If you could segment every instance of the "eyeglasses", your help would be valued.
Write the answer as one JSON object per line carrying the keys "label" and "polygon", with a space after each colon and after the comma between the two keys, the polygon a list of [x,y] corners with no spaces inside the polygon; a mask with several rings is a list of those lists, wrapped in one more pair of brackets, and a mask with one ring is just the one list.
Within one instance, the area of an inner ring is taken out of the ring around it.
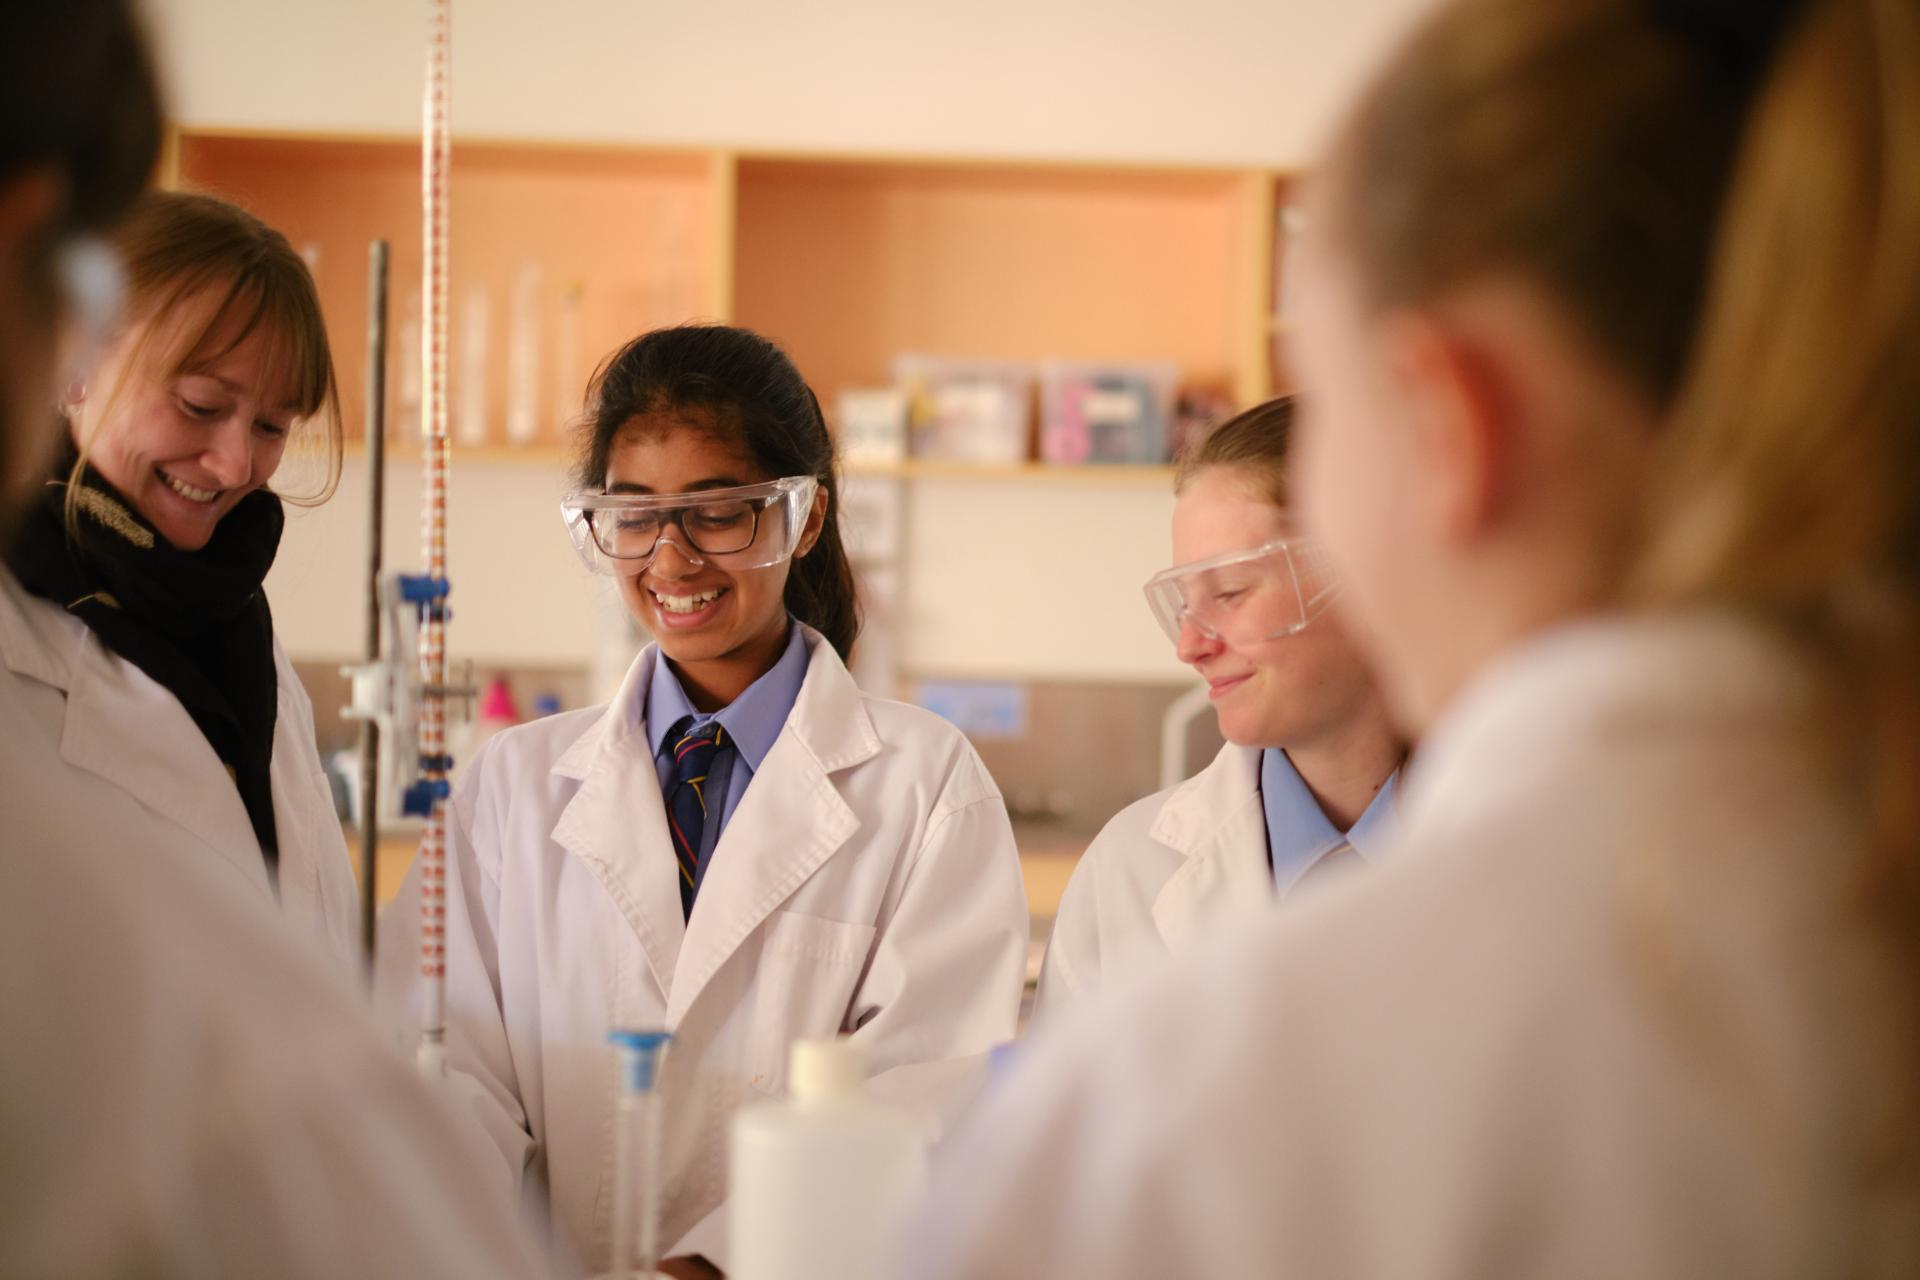
{"label": "eyeglasses", "polygon": [[1150,608],[1168,638],[1178,645],[1183,624],[1189,623],[1210,639],[1236,644],[1255,643],[1299,633],[1321,612],[1336,590],[1323,549],[1310,538],[1281,538],[1244,551],[1223,554],[1164,570],[1143,587]]}
{"label": "eyeglasses", "polygon": [[662,541],[670,538],[681,554],[697,565],[709,558],[724,559],[726,569],[760,568],[779,563],[792,556],[813,505],[818,482],[811,476],[795,476],[749,486],[675,494],[633,494],[584,491],[569,495],[562,503],[562,514],[573,543],[590,570],[615,575],[635,574],[650,564]]}

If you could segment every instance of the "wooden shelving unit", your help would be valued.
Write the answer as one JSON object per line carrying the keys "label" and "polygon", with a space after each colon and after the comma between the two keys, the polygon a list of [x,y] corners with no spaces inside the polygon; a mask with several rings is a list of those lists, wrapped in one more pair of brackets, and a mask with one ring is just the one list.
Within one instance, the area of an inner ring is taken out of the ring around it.
{"label": "wooden shelving unit", "polygon": [[[890,157],[853,157],[464,139],[454,142],[451,306],[457,383],[464,299],[483,290],[490,315],[489,445],[458,451],[477,460],[561,461],[568,427],[594,366],[619,344],[650,327],[697,318],[737,322],[763,331],[787,347],[829,407],[842,387],[884,384],[898,352],[1035,361],[1045,359],[1173,361],[1187,384],[1224,388],[1242,405],[1274,393],[1285,327],[1277,318],[1275,248],[1290,177],[1273,171]],[[404,336],[419,260],[417,139],[184,129],[168,141],[168,181],[225,195],[251,208],[311,255],[340,364],[350,438],[361,424],[367,243],[379,236],[393,242],[393,335]],[[538,270],[542,424],[533,446],[504,444],[508,319],[514,289]],[[554,333],[565,290],[577,290],[574,343],[562,352]],[[967,472],[1000,479],[1063,478],[1069,468],[1010,467]],[[1156,468],[1087,467],[1089,481],[1127,483]],[[402,396],[412,354],[394,341],[388,386]],[[900,474],[954,476],[965,468],[913,462]],[[400,440],[409,426],[403,405],[388,412]]]}

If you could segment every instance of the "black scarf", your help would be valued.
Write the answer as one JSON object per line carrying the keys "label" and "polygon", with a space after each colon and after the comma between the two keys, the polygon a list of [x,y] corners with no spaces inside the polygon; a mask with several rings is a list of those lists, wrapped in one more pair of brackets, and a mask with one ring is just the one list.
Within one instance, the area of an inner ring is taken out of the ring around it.
{"label": "black scarf", "polygon": [[7,562],[24,587],[82,619],[106,646],[174,694],[232,775],[271,872],[277,865],[277,840],[269,776],[278,697],[272,626],[262,582],[276,554],[284,523],[280,499],[262,487],[247,495],[220,522],[205,549],[188,554],[175,548],[90,466],[82,476],[71,530],[66,519],[68,482],[78,455],[68,442],[38,503],[26,514]]}

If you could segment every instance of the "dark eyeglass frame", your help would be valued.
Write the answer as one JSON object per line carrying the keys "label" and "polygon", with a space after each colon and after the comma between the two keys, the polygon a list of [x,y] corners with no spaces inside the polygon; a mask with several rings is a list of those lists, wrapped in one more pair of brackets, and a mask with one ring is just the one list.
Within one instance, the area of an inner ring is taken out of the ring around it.
{"label": "dark eyeglass frame", "polygon": [[[669,525],[679,528],[682,548],[704,556],[736,556],[751,550],[761,538],[763,514],[778,504],[786,507],[785,539],[768,563],[786,558],[817,493],[817,481],[812,476],[794,476],[753,485],[670,494],[638,494],[589,491],[571,494],[562,502],[562,514],[576,545],[590,565],[611,573],[615,564],[623,574],[652,560]],[[743,506],[749,518],[745,539],[731,535],[719,549],[706,545],[688,516],[706,509],[735,505]],[[657,522],[653,540],[643,552],[622,555],[612,549],[613,538],[600,526],[605,517],[622,513],[651,515]]]}
{"label": "dark eyeglass frame", "polygon": [[[680,507],[659,507],[653,541],[643,553],[623,555],[613,550],[603,538],[598,517],[603,514],[618,518],[622,513],[621,508],[601,508],[588,514],[587,530],[601,553],[613,559],[625,562],[649,560],[657,551],[660,539],[669,526],[676,527],[693,549],[704,555],[721,555],[734,554],[750,548],[758,538],[761,515],[771,506],[784,499],[783,493],[753,498],[733,498],[715,502],[705,501]],[[689,524],[686,517],[712,507],[732,508],[736,506],[745,507],[748,518],[747,536],[736,545],[708,546]]]}

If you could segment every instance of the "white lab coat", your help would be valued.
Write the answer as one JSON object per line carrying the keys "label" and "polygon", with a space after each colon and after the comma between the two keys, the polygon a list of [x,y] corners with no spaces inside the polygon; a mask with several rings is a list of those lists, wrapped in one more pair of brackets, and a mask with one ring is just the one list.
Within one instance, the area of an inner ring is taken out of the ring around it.
{"label": "white lab coat", "polygon": [[[610,1231],[616,1082],[608,1029],[664,1027],[676,1035],[660,1086],[664,1099],[662,1242],[724,1262],[728,1119],[741,1104],[784,1094],[790,1041],[851,1031],[865,1045],[876,1092],[935,1114],[954,1103],[991,1048],[1015,1035],[1029,933],[1022,880],[1004,803],[977,755],[955,727],[920,709],[863,695],[830,645],[809,630],[810,663],[796,704],[713,851],[691,921],[685,924],[644,706],[657,649],[642,653],[609,706],[547,718],[497,735],[476,756],[452,798],[448,845],[448,1059],[471,1109],[563,1237],[594,1270],[607,1264]],[[417,871],[383,919],[379,988],[384,1008],[413,981]]]}
{"label": "white lab coat", "polygon": [[1205,769],[1179,784],[1129,805],[1106,825],[1084,853],[1064,893],[1048,945],[1036,1005],[1036,1017],[1052,1017],[1092,996],[1096,990],[1160,963],[1198,939],[1272,909],[1277,901],[1268,852],[1266,821],[1259,781],[1262,750],[1228,743]]}
{"label": "white lab coat", "polygon": [[[112,665],[101,663],[78,682],[33,673],[67,633],[21,611],[18,585],[0,569],[0,897],[0,1276],[75,1277],[449,1277],[529,1277],[539,1264],[498,1191],[477,1173],[463,1130],[382,1041],[352,992],[294,940],[243,857],[210,847],[202,825],[181,822],[179,801],[160,794],[162,769],[106,734],[95,717]],[[257,863],[257,847],[243,817],[235,835]],[[121,726],[136,741],[139,722]]]}
{"label": "white lab coat", "polygon": [[[107,649],[81,619],[28,592],[9,574],[0,589],[0,646],[8,672],[58,691],[64,702],[56,749],[64,760],[120,788],[161,819],[182,828],[204,848],[204,855],[230,863],[267,899],[276,892],[244,805],[225,766],[178,698],[138,668]],[[276,638],[277,709],[270,777],[278,842],[277,897],[294,934],[316,947],[343,976],[358,970],[357,884],[316,746],[311,702]]]}
{"label": "white lab coat", "polygon": [[1559,1275],[1803,1277],[1920,1275],[1920,1187],[1912,1163],[1913,1028],[1910,969],[1862,926],[1860,795],[1807,738],[1821,695],[1808,665],[1769,634],[1722,615],[1580,625],[1530,642],[1485,673],[1422,745],[1385,864],[1184,958],[1037,1041],[951,1145],[905,1270],[910,1277],[1330,1276],[1376,1278]]}

